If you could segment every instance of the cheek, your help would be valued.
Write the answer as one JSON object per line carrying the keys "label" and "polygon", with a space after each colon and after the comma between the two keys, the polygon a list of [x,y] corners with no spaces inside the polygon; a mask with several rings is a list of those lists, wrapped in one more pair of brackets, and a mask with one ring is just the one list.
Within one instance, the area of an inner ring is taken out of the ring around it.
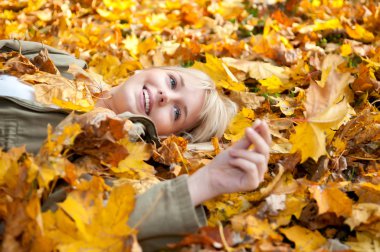
{"label": "cheek", "polygon": [[169,134],[174,133],[173,127],[172,120],[170,116],[170,113],[168,108],[162,108],[158,110],[157,110],[152,114],[150,116],[151,120],[153,121],[155,125],[159,135],[165,135]]}
{"label": "cheek", "polygon": [[131,103],[133,99],[132,92],[124,87],[120,87],[119,89],[115,90],[115,91],[112,98],[116,107],[117,107],[118,113],[121,113],[127,111],[134,112],[135,114],[135,111],[129,111],[132,109],[129,103]]}

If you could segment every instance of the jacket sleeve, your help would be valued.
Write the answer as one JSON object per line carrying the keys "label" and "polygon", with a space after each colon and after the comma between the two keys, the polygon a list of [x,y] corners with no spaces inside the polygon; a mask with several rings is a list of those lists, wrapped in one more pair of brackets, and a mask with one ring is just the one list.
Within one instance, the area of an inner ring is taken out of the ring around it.
{"label": "jacket sleeve", "polygon": [[128,223],[131,227],[135,227],[138,231],[138,240],[144,251],[153,251],[165,247],[167,243],[172,243],[180,241],[183,235],[196,231],[200,227],[205,226],[207,222],[202,205],[194,209],[190,196],[188,188],[188,176],[184,175],[174,179],[159,183],[143,194],[138,196],[134,210],[130,217]]}
{"label": "jacket sleeve", "polygon": [[31,59],[38,55],[38,53],[44,48],[48,49],[49,56],[53,61],[55,65],[59,70],[63,76],[69,79],[73,79],[72,74],[67,72],[70,64],[75,64],[82,68],[87,68],[87,65],[85,61],[76,58],[72,55],[66,52],[43,44],[39,42],[26,41],[18,40],[0,40],[0,52],[21,51],[22,55],[27,57],[27,58]]}

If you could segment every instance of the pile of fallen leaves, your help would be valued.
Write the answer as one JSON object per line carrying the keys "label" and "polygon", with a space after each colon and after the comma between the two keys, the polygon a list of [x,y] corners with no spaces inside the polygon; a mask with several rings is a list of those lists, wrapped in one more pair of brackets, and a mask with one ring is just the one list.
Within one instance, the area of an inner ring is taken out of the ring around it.
{"label": "pile of fallen leaves", "polygon": [[[241,137],[244,129],[257,117],[268,121],[273,139],[269,169],[264,182],[257,191],[224,195],[205,203],[210,225],[171,247],[180,248],[238,251],[378,251],[380,246],[380,115],[378,108],[380,101],[380,4],[376,1],[312,0],[254,1],[169,0],[165,1],[93,0],[70,1],[64,0],[0,1],[0,37],[38,41],[67,51],[89,63],[88,72],[75,68],[69,70],[76,78],[69,81],[61,76],[50,63],[46,52],[42,51],[37,59],[30,61],[16,52],[0,54],[0,72],[14,75],[34,85],[40,102],[83,111],[90,111],[99,92],[123,81],[136,70],[150,66],[171,65],[193,66],[206,72],[215,80],[219,90],[239,104],[241,109],[228,128],[221,143],[214,139],[209,143],[190,145],[182,137],[168,137],[159,149],[150,144],[130,141],[124,133],[126,122],[114,117],[101,117],[102,113],[92,113],[86,118],[79,116],[68,117],[56,130],[48,129],[48,137],[37,156],[27,153],[23,147],[0,153],[0,236],[3,251],[77,251],[81,249],[119,251],[138,248],[135,228],[125,225],[133,208],[135,191],[140,193],[159,181],[195,171],[207,163],[222,149]],[[56,205],[60,190],[67,198]],[[104,77],[104,84],[95,73]],[[45,64],[36,65],[40,58]]]}

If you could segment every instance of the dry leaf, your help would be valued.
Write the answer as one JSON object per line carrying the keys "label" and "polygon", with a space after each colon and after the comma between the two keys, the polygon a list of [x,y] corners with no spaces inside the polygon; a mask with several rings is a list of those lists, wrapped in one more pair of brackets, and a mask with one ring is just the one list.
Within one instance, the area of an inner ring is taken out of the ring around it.
{"label": "dry leaf", "polygon": [[34,57],[31,61],[40,71],[43,71],[52,74],[59,74],[59,71],[54,64],[54,63],[50,58],[48,52],[49,51],[45,48],[43,48],[39,53],[38,55]]}

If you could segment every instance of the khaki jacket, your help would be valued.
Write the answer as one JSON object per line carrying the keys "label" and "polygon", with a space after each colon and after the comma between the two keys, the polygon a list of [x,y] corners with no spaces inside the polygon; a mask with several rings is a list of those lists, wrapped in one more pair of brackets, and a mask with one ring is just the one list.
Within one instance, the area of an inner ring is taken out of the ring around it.
{"label": "khaki jacket", "polygon": [[[206,225],[206,218],[202,207],[193,208],[188,188],[187,176],[181,176],[175,179],[162,182],[137,197],[135,208],[128,222],[129,226],[138,228],[138,239],[144,251],[154,251],[165,246],[169,242],[177,242],[181,239],[181,235],[195,231],[200,227]],[[0,147],[6,150],[14,146],[19,146],[25,144],[28,151],[36,154],[47,135],[46,126],[49,122],[54,127],[66,117],[69,112],[61,109],[48,108],[36,103],[8,97],[0,97]],[[50,57],[62,75],[71,80],[73,76],[67,71],[70,64],[75,64],[83,68],[87,67],[85,62],[74,57],[66,52],[35,42],[12,40],[0,40],[0,52],[19,51],[25,56],[29,58],[35,57],[43,47],[47,48]],[[140,116],[122,114],[135,123],[139,123],[145,126],[145,141],[154,142],[159,146],[159,142],[154,125],[148,118]]]}
{"label": "khaki jacket", "polygon": [[[165,246],[168,243],[178,242],[182,235],[196,231],[200,227],[206,225],[206,218],[202,207],[194,208],[189,193],[187,181],[188,176],[184,175],[172,180],[161,182],[137,197],[135,208],[128,222],[129,226],[138,228],[138,239],[144,251],[154,251]],[[0,147],[6,150],[12,147],[25,144],[28,151],[36,153],[47,135],[46,126],[49,122],[54,127],[67,116],[68,112],[61,109],[47,108],[36,103],[15,98],[7,97],[0,97]],[[135,122],[142,123],[145,127],[150,140],[154,142],[158,141],[157,135],[153,123],[147,118],[133,115],[129,118],[134,118]]]}

